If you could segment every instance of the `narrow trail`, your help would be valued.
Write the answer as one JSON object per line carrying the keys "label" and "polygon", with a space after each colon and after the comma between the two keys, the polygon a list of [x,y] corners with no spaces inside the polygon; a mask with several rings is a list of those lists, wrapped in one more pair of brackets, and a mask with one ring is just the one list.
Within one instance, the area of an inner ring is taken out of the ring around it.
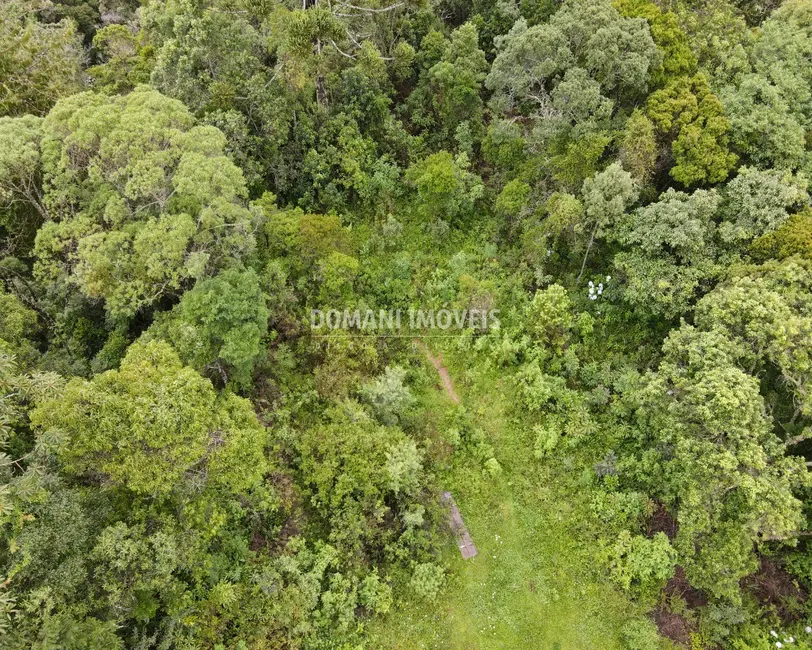
{"label": "narrow trail", "polygon": [[460,404],[460,400],[454,389],[453,384],[448,371],[443,362],[441,355],[434,356],[431,352],[426,344],[422,340],[415,338],[414,341],[421,349],[439,374],[442,385],[450,399],[456,404]]}

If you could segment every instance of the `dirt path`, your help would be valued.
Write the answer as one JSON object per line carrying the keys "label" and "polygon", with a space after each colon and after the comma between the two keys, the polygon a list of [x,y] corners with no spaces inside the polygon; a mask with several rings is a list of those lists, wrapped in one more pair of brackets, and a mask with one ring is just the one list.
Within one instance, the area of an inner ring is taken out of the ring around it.
{"label": "dirt path", "polygon": [[442,385],[450,399],[456,404],[460,404],[460,400],[455,391],[447,368],[444,366],[441,355],[435,356],[433,355],[426,344],[421,339],[414,339],[415,343],[419,346],[439,374]]}

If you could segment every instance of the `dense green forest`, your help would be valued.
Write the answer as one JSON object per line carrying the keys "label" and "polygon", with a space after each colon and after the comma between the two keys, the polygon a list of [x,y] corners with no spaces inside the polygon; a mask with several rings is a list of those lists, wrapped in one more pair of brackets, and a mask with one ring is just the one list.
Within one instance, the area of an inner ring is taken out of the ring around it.
{"label": "dense green forest", "polygon": [[[455,650],[758,650],[812,647],[812,209],[812,0],[0,0],[0,649],[69,650]],[[444,492],[451,491],[480,554],[463,560],[450,524]]]}

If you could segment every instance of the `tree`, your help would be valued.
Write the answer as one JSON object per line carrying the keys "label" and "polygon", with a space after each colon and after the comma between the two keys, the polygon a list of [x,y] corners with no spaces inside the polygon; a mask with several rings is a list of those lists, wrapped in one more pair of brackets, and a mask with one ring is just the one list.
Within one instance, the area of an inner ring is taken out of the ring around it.
{"label": "tree", "polygon": [[729,281],[704,298],[696,307],[696,324],[704,329],[721,332],[737,345],[740,365],[750,371],[761,370],[766,383],[774,384],[772,409],[775,417],[785,419],[781,427],[796,444],[807,435],[812,435],[812,429],[806,430],[807,419],[812,412],[812,403],[807,388],[810,363],[810,352],[805,342],[812,325],[812,300],[810,296],[809,261],[790,258],[783,262],[772,261],[760,267],[745,267],[742,274],[734,274]]}
{"label": "tree", "polygon": [[6,0],[0,6],[0,41],[4,44],[0,57],[0,78],[4,79],[0,93],[0,115],[20,115],[24,113],[45,114],[58,99],[79,91],[82,85],[82,65],[84,57],[80,38],[72,21],[64,20],[54,25],[47,25],[38,21],[36,16],[43,6],[36,0]]}
{"label": "tree", "polygon": [[729,109],[735,145],[753,163],[762,167],[772,165],[783,168],[796,169],[805,163],[807,157],[805,150],[806,133],[812,125],[812,94],[809,89],[812,77],[804,60],[812,43],[812,22],[810,18],[808,0],[793,0],[776,9],[759,29],[751,48],[748,64],[725,88],[722,95]]}
{"label": "tree", "polygon": [[639,109],[635,109],[626,123],[620,142],[619,159],[624,169],[627,169],[638,182],[643,183],[648,182],[654,171],[657,160],[657,143],[655,135],[655,127],[649,118]]}
{"label": "tree", "polygon": [[27,256],[32,248],[36,230],[47,216],[43,201],[43,192],[41,184],[41,161],[40,156],[41,118],[29,115],[18,118],[0,117],[0,235],[2,239],[0,253]]}
{"label": "tree", "polygon": [[781,168],[796,169],[805,161],[804,145],[805,141],[804,127],[778,89],[764,77],[756,74],[748,74],[735,86],[726,86],[720,94],[731,123],[731,142],[742,157],[761,167],[775,166]]}
{"label": "tree", "polygon": [[193,127],[194,120],[183,105],[144,86],[124,97],[112,97],[83,93],[61,101],[42,123],[42,162],[48,219],[36,236],[34,274],[45,282],[69,282],[90,298],[104,300],[107,311],[115,317],[130,317],[140,309],[151,306],[168,293],[179,293],[186,285],[237,261],[255,248],[253,217],[243,202],[246,191],[241,171],[224,156],[225,137],[215,127]]}
{"label": "tree", "polygon": [[681,77],[671,82],[664,88],[653,93],[648,100],[646,112],[666,142],[670,142],[674,163],[669,175],[685,186],[716,183],[724,180],[737,161],[737,156],[728,150],[730,125],[721,102],[710,90],[706,77],[700,73],[692,77]]}
{"label": "tree", "polygon": [[536,163],[547,171],[568,191],[575,190],[600,167],[598,163],[612,139],[611,117],[618,107],[634,102],[646,92],[651,72],[661,62],[661,55],[653,41],[645,19],[623,17],[608,0],[591,0],[586,4],[566,1],[548,22],[529,27],[524,19],[518,20],[508,34],[495,39],[497,55],[484,85],[493,92],[490,105],[494,112],[512,118],[518,115],[530,117],[528,139],[531,150],[548,153]]}
{"label": "tree", "polygon": [[249,402],[230,394],[218,395],[208,381],[181,363],[177,355],[165,342],[150,342],[131,346],[119,369],[106,372],[89,381],[77,378],[70,380],[61,396],[41,403],[31,414],[32,424],[63,439],[59,454],[67,471],[120,486],[140,495],[166,496],[184,481],[197,480],[223,486],[235,491],[248,488],[259,481],[267,465],[263,455],[265,436]]}
{"label": "tree", "polygon": [[92,78],[95,89],[112,93],[122,93],[130,91],[139,85],[148,83],[154,63],[154,49],[144,43],[146,37],[143,32],[135,33],[127,26],[115,24],[100,29],[93,37],[93,45],[103,62],[88,68],[88,74]]}
{"label": "tree", "polygon": [[684,324],[670,334],[663,347],[663,359],[657,371],[648,375],[643,390],[631,395],[637,428],[643,437],[634,443],[639,457],[632,465],[646,477],[650,491],[671,506],[680,525],[674,545],[691,583],[718,598],[738,601],[740,579],[758,568],[753,550],[774,543],[792,544],[805,521],[796,491],[808,483],[807,469],[795,446],[812,436],[808,423],[812,410],[807,394],[809,351],[803,342],[812,329],[809,273],[805,263],[789,260],[746,269],[712,291],[696,305],[695,326]]}
{"label": "tree", "polygon": [[392,426],[397,424],[414,404],[415,399],[410,390],[404,383],[406,372],[403,368],[397,366],[391,367],[387,366],[383,375],[361,387],[360,394],[361,398],[370,405],[377,419],[384,425]]}
{"label": "tree", "polygon": [[397,523],[398,514],[408,510],[410,496],[416,492],[424,480],[421,458],[413,443],[399,429],[378,426],[356,404],[345,403],[331,414],[331,420],[303,431],[297,438],[298,466],[312,507],[319,520],[325,523],[330,541],[352,562],[379,551],[386,545],[396,543],[402,531]]}
{"label": "tree", "polygon": [[622,294],[625,300],[645,313],[651,313],[671,318],[686,311],[703,285],[717,273],[716,257],[717,253],[715,219],[722,201],[716,190],[699,190],[689,194],[668,189],[657,202],[640,208],[623,218],[615,232],[616,238],[627,250],[616,254],[614,262],[622,280]]}
{"label": "tree", "polygon": [[566,1],[548,23],[529,27],[524,19],[518,20],[509,33],[496,39],[497,55],[485,84],[493,93],[492,105],[495,111],[524,112],[545,108],[550,92],[567,70],[578,67],[599,83],[602,93],[613,93],[620,96],[637,94],[645,90],[651,69],[659,64],[661,56],[651,38],[648,26],[644,20],[624,17],[606,0],[591,0],[586,4]]}
{"label": "tree", "polygon": [[685,325],[670,336],[664,347],[665,358],[657,372],[649,376],[634,417],[642,435],[638,470],[648,478],[650,490],[674,509],[679,526],[674,545],[691,584],[721,599],[739,600],[739,580],[756,569],[754,546],[767,538],[788,536],[802,525],[801,504],[793,493],[806,474],[803,462],[783,455],[783,447],[773,433],[757,381],[735,365],[723,346],[712,356],[697,354],[702,346],[715,346],[714,339]]}
{"label": "tree", "polygon": [[615,232],[616,239],[623,245],[636,248],[654,256],[670,253],[674,254],[681,263],[699,265],[705,260],[713,257],[714,237],[716,229],[715,218],[721,204],[721,198],[715,190],[698,190],[690,194],[669,189],[656,202],[637,209],[622,220]]}
{"label": "tree", "polygon": [[144,30],[150,42],[156,43],[155,66],[152,72],[152,82],[157,90],[184,103],[194,114],[206,110],[231,108],[235,96],[246,94],[246,86],[254,76],[264,74],[262,37],[243,15],[223,12],[214,2],[192,2],[188,0],[161,0],[149,4],[143,11]]}
{"label": "tree", "polygon": [[435,124],[440,130],[435,135],[438,142],[447,146],[452,143],[459,128],[469,128],[476,140],[481,139],[483,118],[480,92],[488,66],[484,52],[478,47],[478,32],[473,23],[466,23],[453,31],[449,41],[444,43],[440,60],[426,70],[416,89],[410,96],[409,101],[413,108],[413,120],[425,128],[430,128]]}
{"label": "tree", "polygon": [[618,163],[613,163],[607,169],[584,181],[582,192],[585,210],[588,222],[592,227],[590,238],[578,278],[583,274],[588,256],[596,238],[603,238],[609,233],[616,222],[623,214],[638,198],[638,189],[630,174],[623,169]]}
{"label": "tree", "polygon": [[802,177],[795,177],[788,172],[777,170],[760,171],[750,167],[742,167],[737,175],[725,188],[726,204],[725,211],[725,220],[720,226],[720,235],[723,240],[730,243],[743,241],[748,242],[781,226],[787,219],[790,212],[808,204],[809,196],[806,191],[807,181]]}
{"label": "tree", "polygon": [[159,314],[149,332],[149,336],[169,341],[184,362],[200,371],[211,373],[224,384],[231,382],[236,386],[244,388],[250,385],[252,370],[262,351],[263,338],[267,333],[269,313],[265,303],[265,297],[256,274],[251,270],[228,269],[214,277],[202,280],[192,289],[184,294],[180,301],[170,312]]}
{"label": "tree", "polygon": [[797,114],[804,117],[802,123],[807,127],[812,116],[812,93],[810,89],[812,74],[804,63],[806,54],[812,44],[812,20],[809,0],[790,0],[774,11],[762,26],[752,49],[753,68],[756,73],[767,78],[779,88],[782,95]]}
{"label": "tree", "polygon": [[21,360],[25,360],[32,355],[34,350],[29,339],[36,329],[37,321],[36,313],[27,307],[13,294],[7,293],[0,285],[0,351],[7,354],[13,353]]}
{"label": "tree", "polygon": [[691,75],[696,71],[697,61],[695,56],[691,49],[687,36],[680,26],[678,18],[673,12],[660,9],[655,3],[648,0],[615,0],[614,5],[623,16],[645,18],[648,22],[652,38],[654,42],[663,54],[662,62],[658,68],[653,71],[652,78],[657,85],[664,85],[673,79],[685,75]]}
{"label": "tree", "polygon": [[627,529],[618,534],[617,540],[607,551],[611,578],[627,591],[634,589],[644,598],[650,598],[658,593],[673,574],[677,558],[676,554],[664,532],[658,532],[651,539],[638,535],[632,535]]}
{"label": "tree", "polygon": [[449,152],[441,151],[415,163],[407,170],[406,181],[417,189],[421,212],[427,217],[437,217],[448,221],[465,215],[472,210],[475,202],[483,194],[483,186],[479,177],[468,171],[469,163],[466,154],[461,154],[454,158]]}
{"label": "tree", "polygon": [[528,329],[538,344],[542,346],[549,346],[561,353],[567,342],[569,331],[573,325],[572,303],[565,288],[557,284],[553,284],[545,289],[537,291],[533,299],[528,305],[525,311],[525,317]]}
{"label": "tree", "polygon": [[755,240],[750,247],[750,252],[757,261],[764,262],[771,258],[782,260],[795,255],[807,260],[812,260],[812,216],[808,209],[800,214],[792,215],[778,228]]}

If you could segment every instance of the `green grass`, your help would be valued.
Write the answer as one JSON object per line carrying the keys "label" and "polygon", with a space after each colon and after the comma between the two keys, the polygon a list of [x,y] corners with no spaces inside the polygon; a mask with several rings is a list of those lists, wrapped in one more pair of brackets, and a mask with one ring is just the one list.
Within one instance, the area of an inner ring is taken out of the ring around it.
{"label": "green grass", "polygon": [[[433,648],[448,650],[532,650],[611,650],[619,647],[619,627],[637,612],[632,604],[607,581],[595,564],[587,526],[583,526],[586,496],[577,490],[578,479],[567,476],[563,469],[545,466],[532,456],[532,432],[509,418],[509,383],[494,374],[472,380],[459,365],[449,364],[457,393],[493,446],[504,473],[495,478],[485,477],[473,455],[457,451],[438,476],[440,485],[453,493],[480,555],[463,561],[450,534],[443,557],[450,571],[447,586],[435,603],[399,602],[387,617],[373,622],[369,628],[369,648],[392,649]],[[431,409],[448,410],[451,402],[437,392],[425,398]]]}

